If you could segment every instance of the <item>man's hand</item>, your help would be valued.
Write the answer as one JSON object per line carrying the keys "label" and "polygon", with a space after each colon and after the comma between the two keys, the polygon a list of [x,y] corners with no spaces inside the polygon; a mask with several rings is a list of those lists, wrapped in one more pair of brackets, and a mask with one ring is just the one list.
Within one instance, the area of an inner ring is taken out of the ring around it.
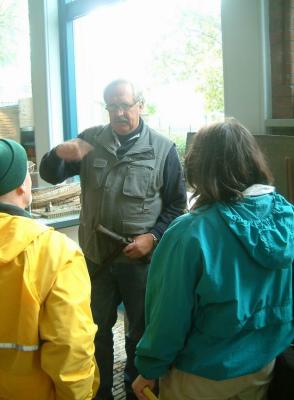
{"label": "man's hand", "polygon": [[143,390],[147,385],[151,390],[154,388],[155,384],[155,380],[152,380],[146,379],[141,375],[139,375],[135,380],[132,385],[133,390],[139,400],[148,400],[148,398],[144,395]]}
{"label": "man's hand", "polygon": [[123,253],[128,257],[132,259],[137,259],[142,257],[150,253],[152,250],[154,246],[154,241],[153,237],[150,233],[146,233],[135,237],[133,238],[133,242],[128,245],[123,249]]}
{"label": "man's hand", "polygon": [[65,161],[81,161],[88,153],[94,149],[94,147],[85,141],[81,139],[77,138],[78,139],[73,139],[63,143],[57,146],[55,151],[56,151],[57,156]]}

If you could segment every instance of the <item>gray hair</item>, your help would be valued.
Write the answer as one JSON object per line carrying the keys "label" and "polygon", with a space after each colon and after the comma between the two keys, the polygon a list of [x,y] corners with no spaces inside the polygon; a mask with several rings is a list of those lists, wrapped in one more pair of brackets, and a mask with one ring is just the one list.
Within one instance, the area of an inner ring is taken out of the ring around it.
{"label": "gray hair", "polygon": [[143,105],[145,101],[143,93],[141,89],[140,89],[130,81],[126,79],[121,78],[112,81],[106,86],[103,93],[103,97],[105,102],[108,95],[112,92],[115,87],[121,84],[127,84],[131,86],[133,93],[133,97],[135,102],[139,102]]}

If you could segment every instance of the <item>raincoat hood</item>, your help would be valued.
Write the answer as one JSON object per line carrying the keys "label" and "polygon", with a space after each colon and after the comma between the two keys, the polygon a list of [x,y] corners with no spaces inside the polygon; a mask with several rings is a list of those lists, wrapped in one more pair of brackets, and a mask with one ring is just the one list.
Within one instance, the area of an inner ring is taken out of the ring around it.
{"label": "raincoat hood", "polygon": [[0,264],[5,264],[10,262],[15,259],[18,255],[24,251],[30,243],[34,241],[39,235],[50,228],[37,223],[32,224],[32,222],[30,218],[11,215],[0,212]]}
{"label": "raincoat hood", "polygon": [[278,269],[291,267],[294,256],[294,207],[281,196],[274,191],[274,188],[262,185],[254,185],[251,190],[245,191],[243,200],[237,203],[227,204],[221,203],[217,204],[218,211],[229,228],[242,244],[250,256],[259,264],[265,268],[270,269]]}

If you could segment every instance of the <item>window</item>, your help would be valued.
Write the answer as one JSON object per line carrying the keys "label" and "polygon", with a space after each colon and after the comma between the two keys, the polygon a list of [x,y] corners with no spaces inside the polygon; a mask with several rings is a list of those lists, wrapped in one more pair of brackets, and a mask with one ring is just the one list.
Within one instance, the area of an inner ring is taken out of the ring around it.
{"label": "window", "polygon": [[32,126],[32,117],[31,80],[30,49],[29,25],[28,14],[28,5],[26,0],[0,0],[0,128],[1,136],[11,137],[17,140],[20,140],[20,128]]}
{"label": "window", "polygon": [[82,2],[78,1],[63,5],[61,23],[63,34],[62,41],[66,46],[66,58],[63,64],[69,66],[64,69],[66,106],[69,111],[68,120],[70,124],[65,130],[70,129],[72,137],[91,125],[108,123],[108,115],[104,108],[102,93],[107,83],[116,78],[128,78],[143,88],[146,100],[144,117],[153,128],[165,134],[185,137],[187,131],[195,130],[205,122],[221,118],[223,114],[223,87],[220,12],[220,0],[205,2],[201,0],[153,0],[139,1],[135,0],[115,1],[98,1],[86,2],[87,10],[81,7]]}

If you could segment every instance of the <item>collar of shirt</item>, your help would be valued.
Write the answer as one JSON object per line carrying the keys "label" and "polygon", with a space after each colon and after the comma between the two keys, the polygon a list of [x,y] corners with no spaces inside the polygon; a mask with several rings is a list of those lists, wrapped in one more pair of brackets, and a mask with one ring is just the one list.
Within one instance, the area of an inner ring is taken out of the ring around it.
{"label": "collar of shirt", "polygon": [[114,134],[116,138],[117,138],[121,145],[122,146],[125,144],[130,142],[138,138],[139,138],[143,128],[143,121],[140,117],[140,121],[138,127],[133,131],[126,135],[119,135],[115,132],[113,131]]}

